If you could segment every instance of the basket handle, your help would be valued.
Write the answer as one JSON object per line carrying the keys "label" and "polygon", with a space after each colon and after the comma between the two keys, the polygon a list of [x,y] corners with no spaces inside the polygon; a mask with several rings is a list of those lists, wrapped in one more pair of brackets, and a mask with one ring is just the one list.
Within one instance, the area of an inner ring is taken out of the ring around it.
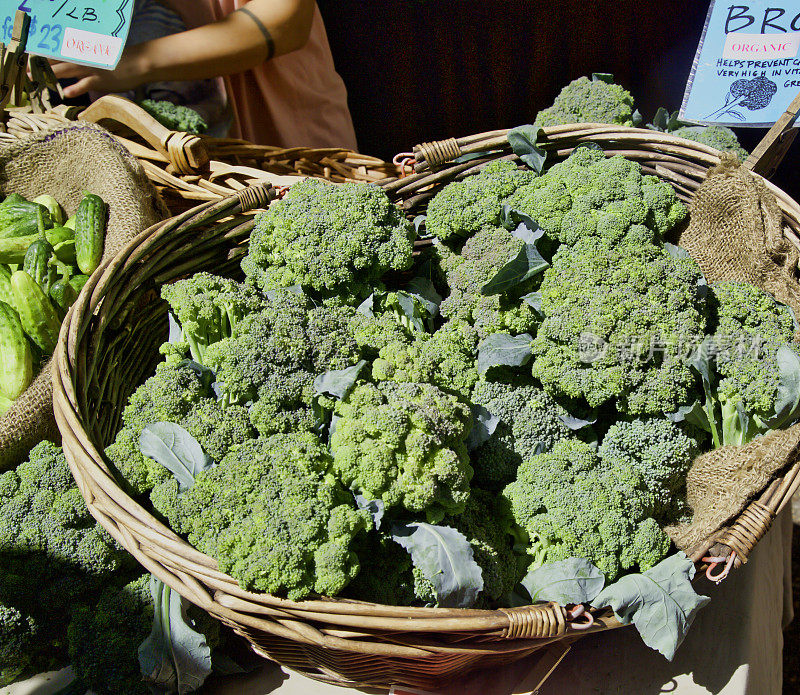
{"label": "basket handle", "polygon": [[793,127],[800,111],[800,94],[798,94],[780,117],[759,143],[744,163],[745,167],[767,179],[772,177],[785,156],[797,133],[797,129]]}
{"label": "basket handle", "polygon": [[77,118],[86,122],[97,123],[108,118],[129,128],[146,140],[152,147],[168,158],[173,167],[178,173],[186,175],[195,173],[209,162],[209,155],[201,139],[194,135],[170,130],[165,127],[140,107],[129,100],[115,95],[107,95],[92,103]]}

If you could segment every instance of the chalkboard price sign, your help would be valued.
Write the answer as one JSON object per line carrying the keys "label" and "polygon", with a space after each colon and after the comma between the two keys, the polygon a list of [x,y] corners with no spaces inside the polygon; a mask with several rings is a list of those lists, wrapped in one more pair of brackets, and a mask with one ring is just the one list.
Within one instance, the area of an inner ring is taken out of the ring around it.
{"label": "chalkboard price sign", "polygon": [[719,0],[712,0],[687,85],[679,118],[691,122],[749,127],[769,127],[779,118],[800,91],[800,0],[745,0],[736,4]]}
{"label": "chalkboard price sign", "polygon": [[134,0],[0,0],[0,40],[7,44],[11,38],[15,13],[21,10],[31,15],[27,47],[28,53],[110,69],[115,67],[122,53],[130,25]]}

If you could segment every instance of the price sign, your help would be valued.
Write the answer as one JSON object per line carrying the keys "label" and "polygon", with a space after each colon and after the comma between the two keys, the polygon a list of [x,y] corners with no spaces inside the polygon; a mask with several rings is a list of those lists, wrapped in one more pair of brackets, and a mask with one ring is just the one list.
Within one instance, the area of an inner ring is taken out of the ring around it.
{"label": "price sign", "polygon": [[800,0],[753,0],[735,3],[712,0],[687,85],[680,112],[681,120],[700,123],[747,127],[769,127],[779,118],[800,91]]}
{"label": "price sign", "polygon": [[130,26],[134,0],[0,0],[0,41],[8,43],[11,38],[15,14],[19,9],[31,15],[27,47],[29,53],[113,70],[121,56]]}

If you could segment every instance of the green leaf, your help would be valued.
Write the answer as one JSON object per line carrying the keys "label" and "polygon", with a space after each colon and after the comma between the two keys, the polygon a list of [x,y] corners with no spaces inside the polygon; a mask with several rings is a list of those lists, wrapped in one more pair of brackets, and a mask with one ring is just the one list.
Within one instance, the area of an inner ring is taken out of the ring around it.
{"label": "green leaf", "polygon": [[361,360],[356,364],[345,369],[328,371],[316,377],[314,383],[314,392],[315,396],[326,395],[339,399],[345,398],[347,394],[355,383],[360,373],[367,364],[366,360]]}
{"label": "green leaf", "polygon": [[428,314],[433,318],[438,314],[439,308],[443,298],[438,294],[432,281],[426,277],[419,276],[412,279],[406,287],[406,291],[413,297],[417,299]]}
{"label": "green leaf", "polygon": [[142,430],[139,440],[139,448],[142,454],[154,460],[169,470],[177,480],[182,491],[192,487],[197,475],[215,465],[213,459],[205,453],[197,440],[181,426],[170,422],[158,422],[147,426]]}
{"label": "green leaf", "polygon": [[433,585],[436,592],[438,605],[442,607],[455,607],[464,608],[472,606],[483,589],[483,580],[481,570],[474,559],[472,547],[463,534],[450,527],[436,526],[422,522],[403,523],[392,524],[391,538],[410,553],[413,563]]}
{"label": "green leaf", "polygon": [[582,418],[568,413],[565,415],[559,415],[558,417],[565,426],[572,431],[577,431],[589,426],[594,425],[597,421],[597,415],[593,413],[591,414],[590,418]]}
{"label": "green leaf", "polygon": [[690,258],[690,255],[688,251],[681,247],[667,242],[663,243],[664,248],[672,258],[681,259]]}
{"label": "green leaf", "polygon": [[533,218],[526,214],[505,204],[502,209],[501,218],[501,224],[512,233],[512,235],[528,244],[536,245],[539,240],[547,233]]}
{"label": "green leaf", "polygon": [[607,73],[592,73],[591,78],[593,82],[601,81],[606,83],[613,84],[614,80],[613,74]]}
{"label": "green leaf", "polygon": [[593,601],[603,588],[606,579],[599,569],[583,558],[570,558],[542,566],[529,572],[521,582],[529,594],[532,602],[547,601],[554,601],[562,605],[586,603]]}
{"label": "green leaf", "polygon": [[532,356],[531,349],[532,336],[526,333],[516,336],[502,333],[495,333],[486,338],[478,345],[477,370],[479,374],[485,373],[489,368],[499,366],[507,366],[518,367],[527,363]]}
{"label": "green leaf", "polygon": [[212,669],[211,650],[204,635],[197,632],[190,626],[187,616],[188,602],[162,582],[151,575],[150,590],[154,603],[154,617],[151,633],[137,649],[142,675],[152,693],[160,695],[193,693],[201,688]]}
{"label": "green leaf", "polygon": [[268,300],[272,301],[279,293],[283,292],[287,292],[301,296],[305,294],[303,289],[301,285],[295,285],[291,286],[269,290],[264,293]]}
{"label": "green leaf", "polygon": [[640,112],[636,109],[632,114],[632,119],[631,117],[633,127],[638,127],[641,125],[643,118]]}
{"label": "green leaf", "polygon": [[498,270],[496,274],[481,288],[481,293],[487,296],[501,294],[528,280],[548,268],[549,264],[542,256],[535,245],[526,243],[520,250],[516,257],[512,259]]}
{"label": "green leaf", "polygon": [[536,291],[525,295],[521,299],[533,309],[541,319],[544,317],[541,306],[542,306],[542,296],[540,291]]}
{"label": "green leaf", "polygon": [[792,347],[788,344],[783,344],[778,349],[776,356],[779,377],[774,408],[774,415],[766,423],[773,429],[779,429],[789,424],[800,417],[800,358]]}
{"label": "green leaf", "polygon": [[484,406],[474,403],[471,407],[473,418],[473,424],[468,437],[465,443],[468,451],[472,451],[490,439],[499,424],[500,419],[489,411]]}
{"label": "green leaf", "polygon": [[412,221],[413,227],[414,225],[415,232],[418,237],[420,236],[420,229],[425,223],[426,219],[426,215],[416,215]]}
{"label": "green leaf", "polygon": [[646,644],[671,660],[687,633],[698,610],[711,601],[708,597],[697,595],[690,582],[695,573],[695,565],[684,553],[680,552],[667,558],[645,573],[628,575],[603,590],[591,603],[597,608],[611,607],[618,619],[625,624],[633,622]]}
{"label": "green leaf", "polygon": [[374,305],[375,297],[374,293],[369,295],[357,308],[357,312],[363,315],[371,318],[375,316],[374,311]]}
{"label": "green leaf", "polygon": [[369,500],[364,496],[359,494],[353,493],[358,508],[369,512],[372,518],[375,529],[379,531],[385,512],[385,503],[380,499]]}
{"label": "green leaf", "polygon": [[541,128],[531,125],[524,125],[509,130],[507,136],[508,141],[513,151],[527,166],[538,174],[542,173],[547,156],[547,152],[536,144],[540,134]]}

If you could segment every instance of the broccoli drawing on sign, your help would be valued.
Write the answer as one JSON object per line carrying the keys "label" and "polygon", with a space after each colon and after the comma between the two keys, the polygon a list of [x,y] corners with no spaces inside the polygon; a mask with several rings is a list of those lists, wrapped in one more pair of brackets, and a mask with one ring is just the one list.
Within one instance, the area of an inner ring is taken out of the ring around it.
{"label": "broccoli drawing on sign", "polygon": [[762,75],[749,80],[740,79],[733,82],[725,99],[725,103],[721,108],[707,116],[708,119],[729,115],[744,122],[745,117],[738,109],[743,107],[751,111],[762,109],[768,105],[777,91],[777,85]]}

